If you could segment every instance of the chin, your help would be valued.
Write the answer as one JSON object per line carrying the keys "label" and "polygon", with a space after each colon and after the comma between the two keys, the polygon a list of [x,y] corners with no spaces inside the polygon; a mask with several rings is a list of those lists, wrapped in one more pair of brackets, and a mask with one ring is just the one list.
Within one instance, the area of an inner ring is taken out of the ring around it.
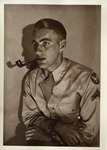
{"label": "chin", "polygon": [[43,69],[47,69],[46,65],[42,64],[38,64],[39,68]]}

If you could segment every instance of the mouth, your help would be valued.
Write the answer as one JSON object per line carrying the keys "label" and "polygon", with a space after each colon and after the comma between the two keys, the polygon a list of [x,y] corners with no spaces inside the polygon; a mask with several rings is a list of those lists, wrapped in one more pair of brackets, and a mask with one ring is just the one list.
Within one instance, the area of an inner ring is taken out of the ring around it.
{"label": "mouth", "polygon": [[47,59],[45,58],[38,57],[37,60],[37,62],[41,62]]}

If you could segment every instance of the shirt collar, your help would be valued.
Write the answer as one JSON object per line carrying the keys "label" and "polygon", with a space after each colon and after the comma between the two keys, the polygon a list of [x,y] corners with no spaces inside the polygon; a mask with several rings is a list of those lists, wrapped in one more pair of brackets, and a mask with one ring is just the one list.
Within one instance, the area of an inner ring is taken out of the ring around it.
{"label": "shirt collar", "polygon": [[52,72],[55,82],[60,81],[58,80],[62,80],[61,79],[65,73],[67,69],[67,59],[63,58],[62,62],[59,67]]}
{"label": "shirt collar", "polygon": [[[52,72],[55,83],[56,82],[60,81],[66,72],[68,68],[67,65],[68,67],[67,63],[68,65],[68,60],[65,58],[63,58],[62,62],[58,68],[57,68]],[[47,71],[39,68],[38,71],[38,82],[40,82],[46,78],[48,74]]]}

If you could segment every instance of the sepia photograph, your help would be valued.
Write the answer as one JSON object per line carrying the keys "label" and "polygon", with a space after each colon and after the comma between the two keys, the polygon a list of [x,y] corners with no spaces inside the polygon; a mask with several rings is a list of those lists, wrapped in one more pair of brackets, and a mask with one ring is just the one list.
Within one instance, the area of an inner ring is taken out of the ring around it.
{"label": "sepia photograph", "polygon": [[101,5],[59,5],[13,4],[5,4],[4,7],[4,102],[3,135],[3,146],[58,146],[62,147],[66,146],[73,147],[100,147],[100,80],[101,70],[100,66],[101,54]]}

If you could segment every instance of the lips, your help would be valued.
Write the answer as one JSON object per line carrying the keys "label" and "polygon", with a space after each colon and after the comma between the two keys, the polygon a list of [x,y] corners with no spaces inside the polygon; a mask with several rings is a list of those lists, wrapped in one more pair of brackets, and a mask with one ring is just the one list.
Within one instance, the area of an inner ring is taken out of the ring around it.
{"label": "lips", "polygon": [[38,57],[37,60],[37,62],[40,62],[45,60],[47,58]]}

